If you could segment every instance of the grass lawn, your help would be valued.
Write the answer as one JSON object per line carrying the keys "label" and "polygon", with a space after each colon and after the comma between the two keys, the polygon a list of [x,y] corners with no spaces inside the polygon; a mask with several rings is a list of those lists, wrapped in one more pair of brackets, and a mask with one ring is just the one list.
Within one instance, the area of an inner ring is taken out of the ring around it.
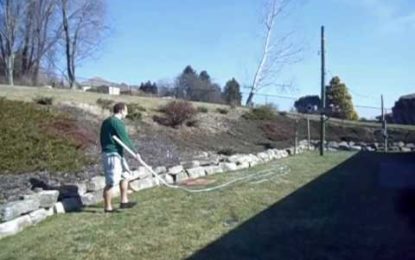
{"label": "grass lawn", "polygon": [[232,186],[220,191],[196,194],[164,188],[158,188],[147,190],[134,194],[134,198],[140,202],[140,206],[117,215],[104,215],[100,207],[96,208],[86,208],[84,212],[57,216],[51,218],[36,227],[30,228],[15,236],[0,241],[0,259],[29,259],[33,258],[46,259],[75,259],[79,258],[98,259],[169,259],[175,259],[189,256],[226,233],[307,183],[329,169],[349,158],[353,154],[347,153],[330,154],[327,159],[321,159],[313,152],[299,157],[286,159],[240,173],[231,173],[214,176],[217,184],[223,181],[231,180],[241,175],[272,168],[277,164],[285,164],[291,168],[291,172],[283,177],[275,177],[271,182],[257,183],[244,183]]}
{"label": "grass lawn", "polygon": [[[378,188],[376,174],[379,160],[387,160],[380,154],[338,152],[328,154],[323,159],[316,153],[308,153],[274,162],[241,172],[221,174],[209,177],[217,180],[215,185],[252,172],[276,169],[280,165],[287,165],[292,170],[285,176],[275,175],[267,181],[243,182],[215,192],[193,194],[165,188],[157,188],[137,193],[132,197],[140,202],[139,206],[117,215],[104,215],[101,206],[87,208],[81,213],[77,213],[55,216],[37,226],[29,228],[15,236],[0,240],[0,259],[229,259],[407,259],[413,252],[413,229],[409,228],[406,218],[395,212],[392,198],[397,194]],[[413,160],[413,154],[407,154],[405,160]],[[392,154],[393,159],[400,154]]]}

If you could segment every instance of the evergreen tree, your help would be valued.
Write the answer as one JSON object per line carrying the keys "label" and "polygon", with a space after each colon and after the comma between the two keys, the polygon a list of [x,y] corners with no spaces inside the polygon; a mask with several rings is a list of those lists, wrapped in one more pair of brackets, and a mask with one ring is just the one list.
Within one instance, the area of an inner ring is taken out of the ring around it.
{"label": "evergreen tree", "polygon": [[225,86],[223,95],[225,100],[227,104],[234,105],[241,105],[241,101],[242,97],[240,90],[240,86],[238,82],[234,79],[236,78],[233,78],[227,82]]}
{"label": "evergreen tree", "polygon": [[341,82],[340,78],[336,76],[332,78],[329,84],[326,88],[326,106],[330,112],[329,113],[330,116],[343,119],[353,120],[357,120],[358,116],[355,110],[352,102],[352,98],[348,91],[348,90],[345,84]]}

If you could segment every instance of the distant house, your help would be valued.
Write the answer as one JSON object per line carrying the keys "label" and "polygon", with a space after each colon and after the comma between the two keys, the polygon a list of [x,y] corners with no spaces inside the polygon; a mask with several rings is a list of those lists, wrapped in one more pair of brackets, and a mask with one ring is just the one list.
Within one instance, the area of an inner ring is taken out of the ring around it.
{"label": "distant house", "polygon": [[104,85],[102,86],[97,87],[97,91],[101,93],[109,94],[110,95],[120,95],[120,88],[111,86]]}
{"label": "distant house", "polygon": [[86,85],[84,86],[82,86],[80,87],[81,91],[85,92],[91,89],[92,87],[93,86]]}

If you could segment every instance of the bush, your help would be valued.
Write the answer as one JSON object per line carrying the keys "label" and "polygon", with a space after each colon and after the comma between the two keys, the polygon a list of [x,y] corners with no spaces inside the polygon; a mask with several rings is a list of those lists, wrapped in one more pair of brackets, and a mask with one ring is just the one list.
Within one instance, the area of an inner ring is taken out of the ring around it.
{"label": "bush", "polygon": [[198,127],[199,123],[197,120],[193,119],[191,120],[190,120],[186,122],[186,126],[191,127]]}
{"label": "bush", "polygon": [[243,115],[244,118],[252,120],[274,120],[277,112],[274,106],[270,105],[264,105],[256,108],[250,109],[252,110],[248,112]]}
{"label": "bush", "polygon": [[186,121],[191,119],[196,114],[196,110],[191,103],[183,101],[173,101],[158,110],[164,113],[164,117],[154,116],[152,119],[160,124],[172,127],[176,127],[183,124]]}
{"label": "bush", "polygon": [[208,108],[202,106],[198,106],[200,107],[197,107],[197,111],[200,113],[208,113]]}
{"label": "bush", "polygon": [[127,119],[129,119],[133,121],[140,121],[142,118],[142,112],[145,112],[146,110],[145,108],[140,105],[135,103],[130,103],[132,104],[127,104],[128,112]]}
{"label": "bush", "polygon": [[228,114],[229,111],[227,109],[223,108],[217,108],[216,111],[221,114]]}
{"label": "bush", "polygon": [[41,96],[33,98],[33,101],[38,104],[43,105],[52,105],[53,103],[53,97],[44,97]]}
{"label": "bush", "polygon": [[114,103],[114,101],[112,100],[99,98],[96,102],[98,106],[99,105],[103,110],[110,110],[111,112],[112,108],[112,107]]}
{"label": "bush", "polygon": [[236,154],[236,151],[231,148],[226,148],[219,150],[217,153],[221,155],[232,156],[230,155]]}

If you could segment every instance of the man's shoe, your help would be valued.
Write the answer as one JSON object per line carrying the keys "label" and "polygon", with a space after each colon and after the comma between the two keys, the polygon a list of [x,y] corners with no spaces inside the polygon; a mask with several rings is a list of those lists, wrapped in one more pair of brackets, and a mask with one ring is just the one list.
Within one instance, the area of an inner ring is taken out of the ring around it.
{"label": "man's shoe", "polygon": [[137,206],[137,202],[128,202],[124,203],[120,203],[120,209],[125,209],[134,207],[136,204]]}
{"label": "man's shoe", "polygon": [[107,213],[119,213],[122,212],[116,209],[109,210],[105,209],[104,208],[104,212]]}

